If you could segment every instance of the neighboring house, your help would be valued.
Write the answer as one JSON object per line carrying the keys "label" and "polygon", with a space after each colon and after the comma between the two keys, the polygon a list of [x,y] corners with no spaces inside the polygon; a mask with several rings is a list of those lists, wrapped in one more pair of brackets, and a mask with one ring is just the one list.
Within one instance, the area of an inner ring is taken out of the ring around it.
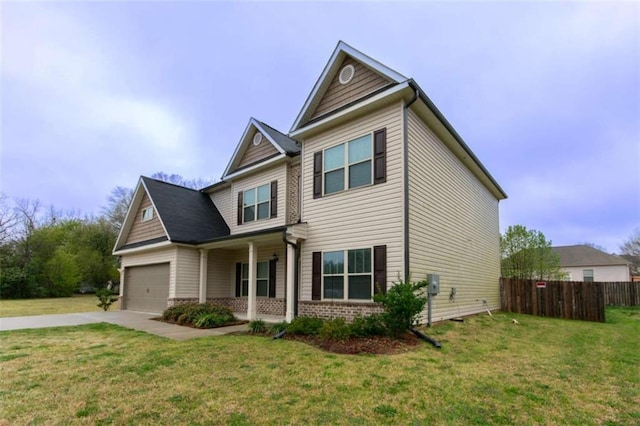
{"label": "neighboring house", "polygon": [[295,315],[352,316],[381,311],[372,301],[375,292],[385,290],[399,279],[425,280],[427,273],[440,274],[440,294],[434,298],[432,316],[435,321],[483,311],[485,307],[498,308],[500,267],[498,203],[507,196],[417,83],[340,41],[287,135],[251,118],[219,183],[197,191],[141,177],[113,253],[121,257],[121,296],[123,309],[159,312],[172,304],[191,301],[222,303],[246,318],[280,317],[290,321]]}
{"label": "neighboring house", "polygon": [[631,276],[631,281],[636,282],[640,282],[640,256],[634,255],[619,255],[624,259],[630,264]]}
{"label": "neighboring house", "polygon": [[575,245],[573,246],[566,246],[552,247],[552,251],[559,256],[561,269],[566,275],[566,279],[570,281],[623,282],[631,281],[629,263],[628,261],[618,256],[608,254],[602,251],[586,245]]}

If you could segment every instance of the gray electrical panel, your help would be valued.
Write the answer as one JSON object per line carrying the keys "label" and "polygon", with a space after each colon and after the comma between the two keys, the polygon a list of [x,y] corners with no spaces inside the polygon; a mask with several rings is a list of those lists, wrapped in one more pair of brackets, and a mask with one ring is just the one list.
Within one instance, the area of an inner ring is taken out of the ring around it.
{"label": "gray electrical panel", "polygon": [[427,274],[427,281],[429,282],[428,289],[428,294],[431,295],[437,295],[439,292],[439,275],[437,274]]}

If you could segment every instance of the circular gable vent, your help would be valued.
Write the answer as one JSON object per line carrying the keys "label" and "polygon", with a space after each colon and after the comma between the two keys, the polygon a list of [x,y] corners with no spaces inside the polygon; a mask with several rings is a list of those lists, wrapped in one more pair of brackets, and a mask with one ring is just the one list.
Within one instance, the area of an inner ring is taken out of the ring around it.
{"label": "circular gable vent", "polygon": [[347,65],[341,69],[339,76],[339,82],[343,85],[344,85],[350,82],[353,78],[355,74],[355,69],[353,65]]}
{"label": "circular gable vent", "polygon": [[256,132],[256,133],[253,138],[253,145],[257,146],[262,142],[263,136],[260,132]]}

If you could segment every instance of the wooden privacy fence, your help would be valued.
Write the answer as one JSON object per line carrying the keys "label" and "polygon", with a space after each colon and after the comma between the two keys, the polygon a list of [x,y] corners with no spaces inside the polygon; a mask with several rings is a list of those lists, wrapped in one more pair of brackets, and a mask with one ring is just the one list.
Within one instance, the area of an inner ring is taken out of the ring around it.
{"label": "wooden privacy fence", "polygon": [[610,306],[640,306],[640,282],[602,282],[604,293],[604,297],[605,305]]}
{"label": "wooden privacy fence", "polygon": [[604,310],[605,304],[604,293],[602,283],[590,282],[576,282],[524,280],[501,278],[500,282],[501,294],[501,307],[503,311],[541,316],[600,322],[605,322]]}

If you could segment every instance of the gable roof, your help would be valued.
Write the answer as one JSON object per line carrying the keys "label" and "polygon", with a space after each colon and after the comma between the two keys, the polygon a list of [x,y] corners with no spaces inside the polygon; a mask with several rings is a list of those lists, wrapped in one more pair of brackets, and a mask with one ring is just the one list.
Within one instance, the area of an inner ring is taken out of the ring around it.
{"label": "gable roof", "polygon": [[[117,240],[114,251],[143,246],[168,240],[175,243],[195,244],[215,238],[226,236],[230,235],[230,229],[209,196],[203,192],[142,176],[137,187],[133,199]],[[135,243],[123,245],[135,219],[144,193],[148,195],[167,236]]]}
{"label": "gable roof", "polygon": [[628,265],[629,262],[618,256],[608,254],[602,251],[586,245],[575,245],[571,246],[566,246],[552,247],[552,252],[558,255],[560,259],[560,267],[596,266],[605,266]]}
{"label": "gable roof", "polygon": [[292,133],[305,125],[309,120],[332,81],[339,71],[341,65],[347,56],[352,57],[366,66],[385,77],[393,83],[405,82],[408,78],[341,41],[339,41],[331,56],[294,122],[290,131]]}
{"label": "gable roof", "polygon": [[268,125],[252,117],[251,117],[239,142],[223,174],[222,180],[227,178],[238,170],[240,162],[244,153],[251,142],[250,136],[254,129],[263,134],[268,142],[278,151],[276,158],[283,158],[286,156],[295,156],[300,154],[300,146],[298,142],[288,136]]}

